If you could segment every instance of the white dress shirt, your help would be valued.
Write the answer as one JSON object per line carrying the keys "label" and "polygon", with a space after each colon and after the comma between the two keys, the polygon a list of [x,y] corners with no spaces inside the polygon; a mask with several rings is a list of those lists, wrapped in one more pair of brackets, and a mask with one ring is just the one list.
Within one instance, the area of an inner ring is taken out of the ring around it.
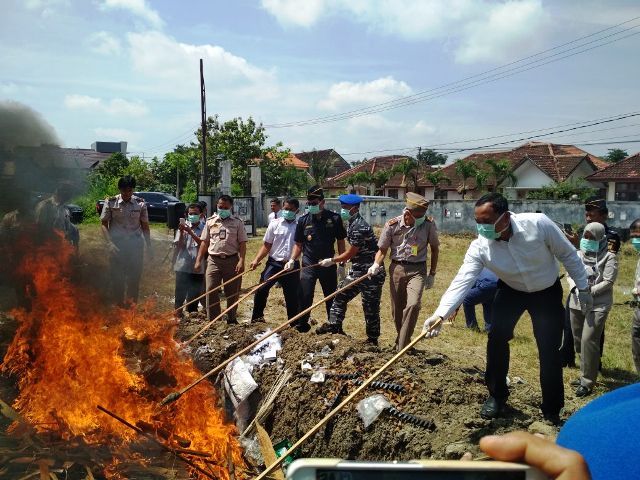
{"label": "white dress shirt", "polygon": [[270,212],[268,216],[268,222],[269,224],[278,218],[281,218],[281,216],[280,212]]}
{"label": "white dress shirt", "polygon": [[297,220],[289,222],[280,216],[269,224],[263,240],[264,242],[272,244],[269,256],[278,261],[288,261],[290,258],[294,243],[294,237],[297,224]]}
{"label": "white dress shirt", "polygon": [[480,236],[472,242],[467,251],[463,264],[441,300],[435,314],[444,318],[449,317],[462,302],[466,294],[472,287],[484,266],[493,272],[506,284],[516,290],[524,292],[534,292],[543,290],[553,285],[559,277],[558,259],[564,265],[568,273],[576,282],[579,289],[587,288],[587,276],[584,265],[578,256],[575,248],[556,225],[546,215],[539,213],[511,213],[512,236],[507,241],[489,240]]}

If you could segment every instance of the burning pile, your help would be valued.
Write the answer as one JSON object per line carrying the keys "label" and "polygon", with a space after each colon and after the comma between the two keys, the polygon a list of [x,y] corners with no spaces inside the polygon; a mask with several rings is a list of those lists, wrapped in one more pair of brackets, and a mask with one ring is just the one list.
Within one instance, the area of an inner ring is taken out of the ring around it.
{"label": "burning pile", "polygon": [[[173,338],[174,326],[171,321],[154,314],[150,304],[140,311],[115,309],[109,310],[101,306],[96,294],[73,284],[71,267],[74,250],[61,237],[32,248],[20,268],[33,279],[31,311],[19,309],[12,312],[19,322],[19,327],[1,366],[3,372],[13,374],[18,380],[19,393],[13,407],[39,432],[49,432],[66,441],[78,439],[90,445],[109,445],[113,452],[142,439],[137,432],[97,409],[99,404],[128,421],[164,439],[165,445],[174,450],[188,446],[187,451],[206,452],[189,458],[213,477],[229,479],[229,462],[242,468],[243,462],[234,426],[226,422],[222,410],[216,407],[217,398],[212,387],[205,383],[199,385],[177,402],[167,407],[158,407],[162,398],[179,386],[187,385],[201,375],[189,359],[181,354]],[[105,468],[105,475],[115,477],[120,457],[114,454],[110,465]],[[143,463],[149,460],[139,448],[131,457]],[[192,468],[191,473],[196,477],[205,476]]]}

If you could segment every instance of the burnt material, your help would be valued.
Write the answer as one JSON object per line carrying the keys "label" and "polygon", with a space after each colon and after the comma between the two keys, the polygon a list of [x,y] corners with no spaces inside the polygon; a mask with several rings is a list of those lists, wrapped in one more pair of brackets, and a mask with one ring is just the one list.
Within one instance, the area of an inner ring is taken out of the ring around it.
{"label": "burnt material", "polygon": [[[397,393],[405,393],[404,386],[399,384],[388,382],[378,381],[374,381],[367,387],[374,389],[380,389],[389,391]],[[360,379],[355,379],[354,382],[355,385],[361,385],[364,381]]]}
{"label": "burnt material", "polygon": [[405,423],[407,423],[426,429],[430,431],[435,431],[436,427],[435,423],[431,420],[419,417],[411,414],[405,413],[399,410],[394,407],[389,407],[384,411],[390,415],[400,420]]}
{"label": "burnt material", "polygon": [[355,372],[357,373],[327,373],[325,374],[325,378],[329,378],[339,380],[353,380],[357,379],[361,377],[361,373]]}

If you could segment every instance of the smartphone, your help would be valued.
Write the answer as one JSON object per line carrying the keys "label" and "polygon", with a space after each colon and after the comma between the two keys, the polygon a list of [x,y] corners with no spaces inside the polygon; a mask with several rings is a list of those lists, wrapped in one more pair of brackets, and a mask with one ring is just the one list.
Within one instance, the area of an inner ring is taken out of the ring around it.
{"label": "smartphone", "polygon": [[180,218],[179,219],[179,223],[180,225],[184,225],[186,223],[186,219],[182,217]]}
{"label": "smartphone", "polygon": [[544,474],[535,468],[520,464],[494,461],[481,462],[475,461],[430,461],[424,460],[405,462],[367,462],[345,461],[337,459],[297,459],[288,467],[287,474],[287,480],[550,480]]}

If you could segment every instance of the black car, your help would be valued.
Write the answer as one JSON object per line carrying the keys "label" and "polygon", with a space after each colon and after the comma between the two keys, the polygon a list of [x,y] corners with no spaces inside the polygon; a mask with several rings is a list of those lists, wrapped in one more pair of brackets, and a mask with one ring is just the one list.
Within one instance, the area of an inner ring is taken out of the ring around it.
{"label": "black car", "polygon": [[84,213],[82,207],[75,204],[70,204],[70,203],[65,205],[65,206],[69,213],[70,217],[70,221],[75,224],[82,223]]}
{"label": "black car", "polygon": [[[172,202],[180,202],[180,200],[172,195],[161,192],[134,192],[134,195],[143,198],[147,206],[149,218],[150,221],[167,222],[167,216],[168,204]],[[104,200],[101,200],[96,203],[96,210],[99,216],[100,215],[104,204]]]}

